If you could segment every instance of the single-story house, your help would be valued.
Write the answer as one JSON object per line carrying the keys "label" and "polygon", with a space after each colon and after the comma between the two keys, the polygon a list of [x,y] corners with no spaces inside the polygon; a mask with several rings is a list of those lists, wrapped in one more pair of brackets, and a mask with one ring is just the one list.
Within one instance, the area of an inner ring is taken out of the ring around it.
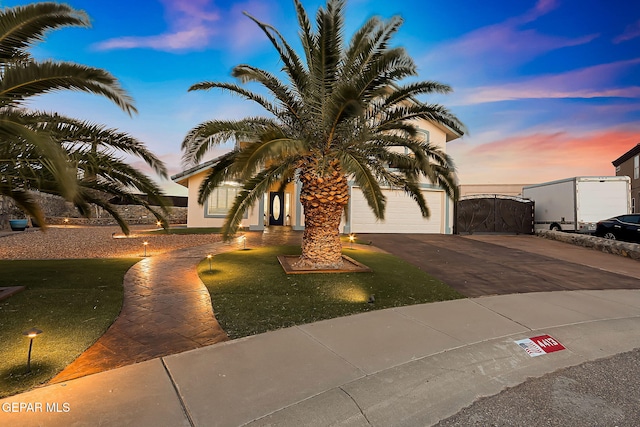
{"label": "single-story house", "polygon": [[[452,234],[454,203],[440,187],[425,180],[421,185],[422,191],[430,209],[431,215],[429,219],[423,218],[416,203],[401,190],[387,188],[383,190],[387,198],[385,221],[378,221],[371,211],[361,191],[353,181],[349,183],[350,201],[347,207],[348,214],[341,225],[341,232],[346,233],[423,233]],[[188,188],[188,204],[187,227],[221,227],[227,213],[241,187],[238,183],[226,183],[213,191],[204,206],[197,203],[199,188],[216,159],[214,159],[184,171],[171,177],[174,182]],[[300,183],[294,181],[287,186],[283,192],[278,192],[276,188],[266,194],[253,206],[247,212],[241,226],[246,229],[259,231],[268,226],[289,226],[296,230],[304,230],[304,218],[302,206],[299,200],[301,188]],[[446,153],[446,143],[462,136],[451,128],[426,120],[420,120],[418,126],[425,140],[437,146]]]}

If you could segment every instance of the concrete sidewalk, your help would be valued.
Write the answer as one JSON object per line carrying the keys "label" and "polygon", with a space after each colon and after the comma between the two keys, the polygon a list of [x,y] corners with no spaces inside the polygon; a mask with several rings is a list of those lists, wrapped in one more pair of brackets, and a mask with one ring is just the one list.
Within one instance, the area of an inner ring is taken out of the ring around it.
{"label": "concrete sidewalk", "polygon": [[[452,415],[481,397],[495,394],[508,387],[562,368],[628,351],[640,347],[640,290],[608,290],[529,293],[459,300],[382,310],[295,327],[218,344],[125,367],[38,389],[0,401],[0,424],[16,426],[97,426],[238,426],[242,425],[313,426],[341,425],[346,426],[427,426]],[[513,341],[548,333],[567,349],[532,358]]]}

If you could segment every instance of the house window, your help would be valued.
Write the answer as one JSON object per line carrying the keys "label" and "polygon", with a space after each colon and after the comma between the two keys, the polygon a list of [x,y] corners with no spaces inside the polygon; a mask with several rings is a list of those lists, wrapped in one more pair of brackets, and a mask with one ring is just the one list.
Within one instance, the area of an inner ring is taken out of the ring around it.
{"label": "house window", "polygon": [[241,189],[241,187],[226,185],[215,188],[209,196],[206,208],[206,216],[225,216],[229,210],[233,205],[235,199],[238,193]]}
{"label": "house window", "polygon": [[640,155],[638,155],[634,157],[634,179],[639,179],[640,177]]}
{"label": "house window", "polygon": [[636,213],[636,209],[635,204],[636,199],[634,198],[632,198],[631,201],[631,213]]}

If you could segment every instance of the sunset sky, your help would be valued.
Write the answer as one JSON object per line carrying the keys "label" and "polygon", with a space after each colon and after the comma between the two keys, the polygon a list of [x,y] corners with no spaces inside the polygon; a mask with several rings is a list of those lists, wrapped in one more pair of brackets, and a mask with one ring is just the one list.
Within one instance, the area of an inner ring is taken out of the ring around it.
{"label": "sunset sky", "polygon": [[[454,157],[462,184],[497,183],[533,183],[579,175],[615,175],[611,162],[640,142],[640,2],[627,0],[451,0],[447,2],[427,0],[352,0],[347,3],[347,37],[370,16],[403,16],[405,23],[394,40],[396,45],[404,46],[419,66],[419,80],[438,80],[453,86],[454,94],[428,99],[448,106],[468,128],[464,138],[449,143],[446,150]],[[251,0],[242,2],[213,0],[68,0],[68,4],[86,11],[92,19],[92,29],[66,28],[52,33],[33,50],[36,57],[78,62],[107,69],[116,76],[135,99],[139,114],[131,117],[98,96],[65,93],[49,94],[35,99],[29,106],[54,111],[124,130],[147,144],[167,165],[171,175],[182,171],[180,144],[187,130],[211,118],[236,118],[263,113],[253,103],[216,92],[186,92],[190,85],[207,80],[232,82],[231,69],[242,62],[277,72],[281,66],[270,44],[243,11],[275,26],[289,41],[296,41],[297,29],[292,0]],[[170,195],[185,195],[184,188],[166,181],[162,185]],[[311,16],[323,2],[302,0]],[[0,1],[2,7],[29,3],[22,1]]]}

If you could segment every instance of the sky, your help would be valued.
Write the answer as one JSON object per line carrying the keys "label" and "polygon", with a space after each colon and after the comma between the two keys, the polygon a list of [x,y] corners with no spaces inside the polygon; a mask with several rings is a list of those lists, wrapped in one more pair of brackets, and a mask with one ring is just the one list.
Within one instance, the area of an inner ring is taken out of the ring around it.
{"label": "sky", "polygon": [[[465,137],[447,143],[447,151],[456,163],[460,184],[536,183],[580,175],[616,175],[611,162],[640,142],[640,0],[450,0],[446,2],[427,0],[348,0],[346,12],[346,39],[372,15],[388,19],[398,14],[405,20],[392,45],[404,47],[417,64],[419,80],[435,80],[451,85],[454,93],[419,99],[442,104],[456,114],[466,127]],[[201,81],[235,82],[230,71],[238,64],[248,64],[278,73],[282,65],[268,40],[243,11],[276,27],[293,46],[299,47],[297,23],[292,0],[223,1],[219,0],[69,0],[65,3],[85,11],[92,20],[92,28],[64,28],[48,34],[46,40],[33,48],[35,58],[68,61],[103,68],[114,74],[134,99],[139,113],[130,117],[107,100],[91,94],[61,92],[42,95],[29,102],[31,108],[57,112],[125,131],[142,141],[167,164],[170,176],[185,170],[180,145],[188,130],[209,119],[231,119],[266,114],[251,102],[216,91],[187,92],[190,86]],[[168,195],[186,195],[186,189],[170,181],[160,181]],[[309,15],[313,17],[323,1],[301,0]],[[229,144],[212,151],[207,158],[214,158],[230,148]],[[0,0],[2,7],[25,4],[30,2]],[[131,163],[155,177],[143,163],[130,159]]]}

